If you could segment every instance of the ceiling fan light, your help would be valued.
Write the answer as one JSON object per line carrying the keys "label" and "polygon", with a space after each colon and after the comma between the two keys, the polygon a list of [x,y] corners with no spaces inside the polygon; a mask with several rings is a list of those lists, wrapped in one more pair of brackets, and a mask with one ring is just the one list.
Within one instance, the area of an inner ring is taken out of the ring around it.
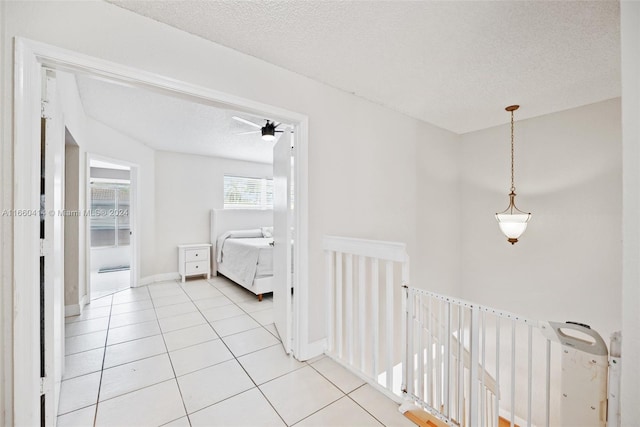
{"label": "ceiling fan light", "polygon": [[275,134],[275,126],[267,120],[267,124],[263,127],[261,129],[262,139],[266,141],[273,141],[276,139]]}

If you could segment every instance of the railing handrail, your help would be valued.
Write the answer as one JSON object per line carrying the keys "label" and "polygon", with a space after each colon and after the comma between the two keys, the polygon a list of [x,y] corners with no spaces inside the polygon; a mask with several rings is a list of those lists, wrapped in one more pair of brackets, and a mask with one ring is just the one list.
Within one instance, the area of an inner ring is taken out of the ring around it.
{"label": "railing handrail", "polygon": [[332,251],[344,253],[349,253],[355,255],[397,262],[404,262],[408,261],[408,254],[406,248],[406,244],[399,242],[391,242],[356,238],[333,236],[323,236],[323,249],[326,251]]}
{"label": "railing handrail", "polygon": [[499,317],[511,320],[534,327],[539,328],[542,326],[540,321],[531,319],[503,310],[486,306],[455,297],[444,295],[418,288],[410,287],[412,291],[421,293],[428,296],[447,302],[469,308],[477,307],[479,311],[493,314]]}

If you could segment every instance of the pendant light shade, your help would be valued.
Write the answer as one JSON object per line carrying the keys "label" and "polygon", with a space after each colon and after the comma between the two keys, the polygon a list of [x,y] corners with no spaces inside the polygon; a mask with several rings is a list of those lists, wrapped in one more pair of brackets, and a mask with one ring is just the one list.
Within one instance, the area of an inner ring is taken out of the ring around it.
{"label": "pendant light shade", "polygon": [[511,187],[509,195],[509,206],[504,211],[495,214],[496,219],[503,234],[507,237],[507,241],[513,245],[517,242],[526,229],[529,221],[531,217],[530,213],[523,212],[516,207],[515,201],[514,164],[514,111],[518,109],[519,105],[514,105],[505,108],[511,113]]}

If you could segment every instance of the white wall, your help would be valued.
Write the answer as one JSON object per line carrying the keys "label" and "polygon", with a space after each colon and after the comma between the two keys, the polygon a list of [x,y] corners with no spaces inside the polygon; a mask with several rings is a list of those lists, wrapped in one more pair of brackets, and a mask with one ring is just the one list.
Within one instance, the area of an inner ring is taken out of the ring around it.
{"label": "white wall", "polygon": [[459,175],[460,137],[443,130],[435,132],[418,128],[417,131],[429,136],[426,140],[418,144],[416,153],[417,169],[416,183],[417,205],[416,232],[417,247],[412,260],[414,275],[412,286],[428,289],[435,292],[461,297],[461,273],[462,265],[460,261],[461,239],[460,227],[461,211],[459,192]]}
{"label": "white wall", "polygon": [[178,273],[178,261],[177,244],[210,243],[210,209],[223,209],[223,178],[224,174],[255,177],[272,177],[273,166],[269,164],[247,162],[211,157],[162,151],[155,151],[156,194],[155,199],[156,229],[155,274]]}
{"label": "white wall", "polygon": [[579,108],[516,122],[515,132],[516,186],[516,203],[519,208],[533,214],[528,228],[518,243],[512,246],[500,232],[493,214],[507,208],[510,183],[510,125],[496,127],[463,135],[461,146],[461,175],[462,285],[462,292],[465,298],[537,319],[561,321],[573,320],[589,324],[599,332],[608,343],[611,332],[621,329],[621,294],[622,160],[620,100],[615,99]]}
{"label": "white wall", "polygon": [[[306,114],[310,117],[309,165],[310,253],[309,295],[310,341],[324,336],[322,234],[334,234],[378,238],[408,242],[410,256],[416,256],[415,232],[416,212],[416,167],[415,154],[417,144],[441,137],[441,132],[433,127],[283,69],[105,3],[95,2],[28,3],[14,2],[7,5],[6,27],[9,35],[20,35],[90,55]],[[449,246],[447,241],[432,240],[428,244],[432,247]],[[440,212],[430,212],[426,220],[438,221],[441,217]],[[143,253],[143,268],[150,265],[150,253]],[[442,257],[456,257],[453,253],[443,252]],[[6,42],[3,49],[11,49]]]}
{"label": "white wall", "polygon": [[[64,123],[69,133],[77,145],[72,147],[73,155],[65,160],[65,203],[70,202],[69,209],[78,210],[84,209],[86,202],[85,182],[86,178],[85,153],[84,147],[87,141],[86,124],[86,116],[80,100],[75,78],[72,74],[60,72],[56,74],[58,95],[63,114]],[[82,310],[82,304],[87,293],[86,278],[86,216],[65,217],[65,227],[70,226],[77,231],[73,232],[65,228],[65,305],[69,307],[69,313],[75,313]],[[73,272],[74,277],[71,279],[67,273]],[[74,197],[70,201],[69,196]]]}
{"label": "white wall", "polygon": [[624,197],[623,216],[624,250],[623,267],[622,309],[623,321],[622,356],[622,425],[630,427],[637,425],[640,418],[640,406],[637,401],[640,394],[640,307],[640,141],[640,3],[627,1],[622,1],[621,6],[622,97],[623,147],[623,180]]}
{"label": "white wall", "polygon": [[[138,200],[135,224],[134,233],[138,233],[140,245],[140,261],[138,277],[143,278],[155,274],[155,238],[156,234],[155,223],[155,159],[154,150],[140,142],[121,133],[100,122],[88,117],[86,122],[89,138],[84,148],[88,154],[94,154],[136,165],[138,169]],[[137,206],[131,206],[132,211]]]}

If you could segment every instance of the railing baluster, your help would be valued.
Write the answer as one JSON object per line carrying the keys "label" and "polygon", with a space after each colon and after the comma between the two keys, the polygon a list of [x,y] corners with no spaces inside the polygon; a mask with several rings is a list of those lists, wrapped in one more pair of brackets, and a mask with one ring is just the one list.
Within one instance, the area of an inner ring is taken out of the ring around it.
{"label": "railing baluster", "polygon": [[510,423],[511,427],[514,427],[515,423],[515,397],[516,379],[515,375],[516,369],[515,361],[516,357],[516,324],[514,319],[511,322],[512,327],[511,342],[511,416]]}
{"label": "railing baluster", "polygon": [[458,400],[457,404],[458,410],[458,423],[462,423],[462,421],[464,410],[464,356],[463,352],[464,348],[463,346],[464,332],[464,310],[462,306],[458,305],[459,328],[458,332]]}
{"label": "railing baluster", "polygon": [[343,338],[342,334],[343,330],[343,291],[342,287],[343,277],[343,259],[342,253],[336,252],[336,328],[336,339],[337,353],[339,358],[342,359],[343,355]]}
{"label": "railing baluster", "polygon": [[417,391],[416,395],[422,400],[426,400],[424,388],[424,370],[426,361],[425,356],[425,351],[423,343],[424,327],[424,318],[423,295],[419,293],[416,295],[418,299],[418,330],[419,328],[418,337],[418,376]]}
{"label": "railing baluster", "polygon": [[409,295],[408,289],[403,288],[403,304],[405,307],[406,320],[407,326],[407,347],[403,357],[404,364],[403,369],[404,369],[403,388],[410,396],[414,391],[414,383],[413,374],[415,371],[415,364],[416,363],[414,356],[414,337],[415,307],[415,298],[413,295]]}
{"label": "railing baluster", "polygon": [[351,253],[347,253],[345,259],[346,264],[345,271],[346,280],[345,299],[346,335],[347,357],[349,364],[353,365],[354,361],[353,356],[353,312],[354,308],[353,303],[353,256]]}
{"label": "railing baluster", "polygon": [[371,260],[371,276],[372,290],[371,294],[372,300],[372,309],[371,313],[372,319],[372,332],[373,336],[372,339],[373,356],[372,377],[377,381],[379,373],[379,336],[380,332],[378,315],[379,311],[379,266],[377,257]]}
{"label": "railing baluster", "polygon": [[481,341],[481,364],[482,368],[481,377],[481,388],[482,392],[481,397],[481,416],[482,420],[481,423],[482,427],[486,427],[486,391],[485,387],[486,359],[486,314],[483,310],[481,313],[482,334]]}
{"label": "railing baluster", "polygon": [[436,375],[436,407],[438,411],[442,410],[442,364],[442,302],[439,298],[437,301],[437,308],[438,312],[437,323],[436,329],[437,329],[436,357],[436,361],[435,365],[437,370]]}
{"label": "railing baluster", "polygon": [[393,390],[393,352],[394,348],[393,331],[393,325],[394,321],[393,312],[394,303],[393,294],[393,262],[387,260],[386,265],[386,302],[385,300],[386,306],[385,312],[386,318],[386,369],[387,367],[386,376],[386,386],[388,390]]}
{"label": "railing baluster", "polygon": [[435,407],[433,400],[433,385],[434,361],[433,338],[433,319],[432,321],[433,314],[432,309],[433,305],[432,303],[433,297],[428,296],[428,321],[427,344],[428,348],[427,355],[427,386],[426,401],[430,406]]}
{"label": "railing baluster", "polygon": [[550,376],[551,366],[550,368],[551,362],[551,342],[548,338],[546,341],[546,385],[545,408],[545,423],[546,427],[550,427]]}
{"label": "railing baluster", "polygon": [[450,397],[449,393],[450,379],[450,356],[451,334],[451,305],[449,302],[445,302],[445,310],[446,324],[444,358],[444,385],[443,389],[444,397],[444,405],[443,412],[447,417],[451,417],[450,408]]}
{"label": "railing baluster", "polygon": [[334,261],[334,252],[330,251],[325,251],[326,286],[327,294],[327,336],[328,352],[333,352],[335,347],[334,338],[334,319],[335,303],[334,296],[335,276],[333,267]]}
{"label": "railing baluster", "polygon": [[479,344],[479,308],[474,304],[471,308],[470,352],[470,364],[469,385],[470,389],[469,398],[469,426],[476,426],[478,423],[478,384]]}
{"label": "railing baluster", "polygon": [[499,427],[499,415],[500,391],[500,318],[496,316],[496,365],[496,369],[495,380],[497,391],[496,389],[497,394],[494,401],[494,427]]}
{"label": "railing baluster", "polygon": [[363,256],[358,256],[358,311],[359,319],[358,323],[359,339],[359,346],[358,350],[360,357],[360,369],[363,373],[365,370],[365,365],[366,361],[365,357],[366,319],[365,295],[366,269],[366,258]]}
{"label": "railing baluster", "polygon": [[532,326],[528,324],[528,392],[527,415],[527,427],[531,427],[532,417],[532,391],[533,371],[532,367],[533,363],[532,332]]}
{"label": "railing baluster", "polygon": [[[413,377],[415,370],[413,370],[413,335],[411,335],[411,348],[412,350],[409,354],[412,359],[412,371],[408,372],[408,364],[403,362],[407,360],[408,343],[407,330],[407,309],[408,297],[409,275],[409,262],[408,256],[402,264],[401,262],[401,280],[402,290],[401,294],[402,302],[401,333],[401,360],[403,361],[402,368],[401,390],[407,390],[407,381],[410,380],[409,385],[414,388]],[[412,308],[412,314],[416,313],[413,306]],[[412,318],[410,322],[414,322]]]}

